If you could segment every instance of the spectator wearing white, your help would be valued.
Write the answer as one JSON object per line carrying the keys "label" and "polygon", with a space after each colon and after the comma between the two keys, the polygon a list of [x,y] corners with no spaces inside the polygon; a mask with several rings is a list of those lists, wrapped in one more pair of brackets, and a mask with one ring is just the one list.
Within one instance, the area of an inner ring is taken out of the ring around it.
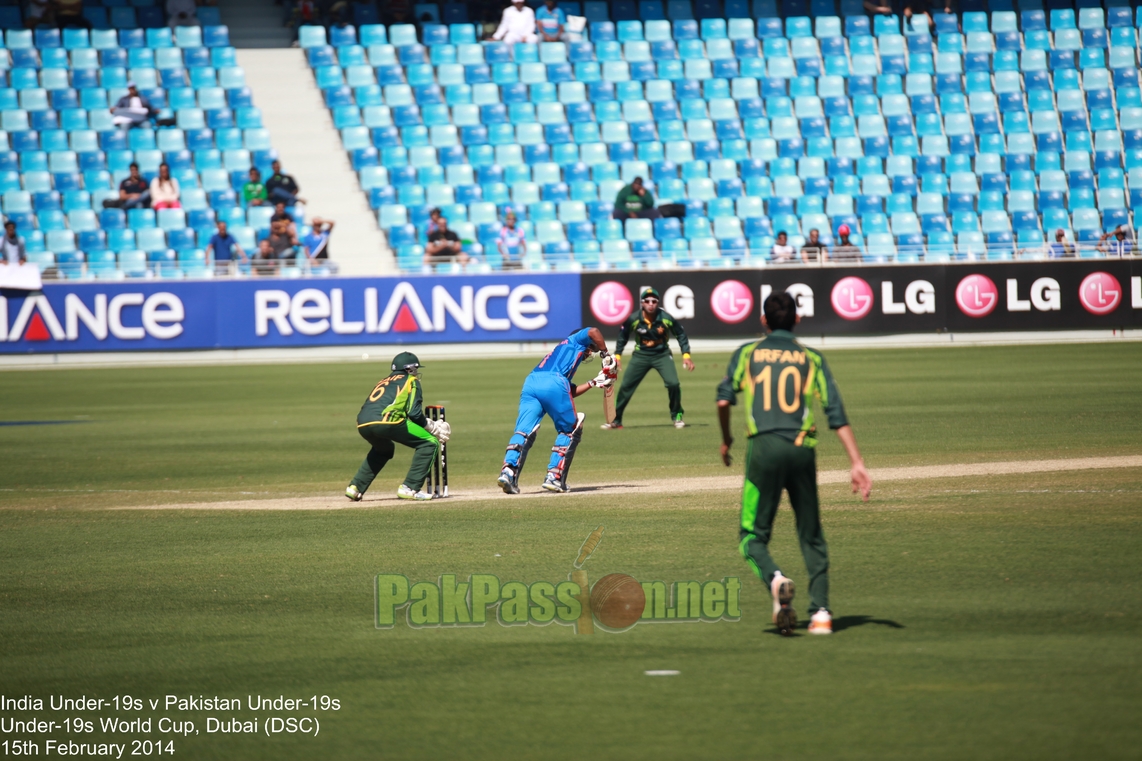
{"label": "spectator wearing white", "polygon": [[130,128],[142,125],[149,119],[153,109],[148,99],[140,94],[134,81],[127,82],[128,94],[120,98],[111,110],[113,117],[113,122],[117,127]]}
{"label": "spectator wearing white", "polygon": [[512,4],[503,11],[501,23],[493,36],[493,40],[501,40],[509,44],[524,42],[529,43],[539,42],[536,33],[536,17],[534,11],[525,5],[524,0],[513,0]]}
{"label": "spectator wearing white", "polygon": [[772,249],[771,260],[777,263],[787,263],[794,261],[794,250],[792,246],[788,244],[788,237],[786,231],[779,231]]}
{"label": "spectator wearing white", "polygon": [[545,5],[535,15],[537,28],[543,42],[557,42],[565,39],[566,16],[563,10],[558,8],[555,0],[545,0]]}
{"label": "spectator wearing white", "polygon": [[162,163],[159,168],[159,173],[150,183],[150,193],[152,208],[156,210],[167,209],[181,209],[180,196],[180,187],[177,179],[171,177],[169,167],[166,163]]}
{"label": "spectator wearing white", "polygon": [[167,0],[166,5],[166,10],[169,20],[169,24],[172,28],[180,26],[198,26],[200,23],[196,16],[197,4],[194,0]]}

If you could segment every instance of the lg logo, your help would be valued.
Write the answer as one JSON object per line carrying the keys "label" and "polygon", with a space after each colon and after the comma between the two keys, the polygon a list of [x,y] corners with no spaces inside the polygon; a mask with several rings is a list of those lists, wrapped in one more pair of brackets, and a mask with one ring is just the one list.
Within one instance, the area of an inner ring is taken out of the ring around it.
{"label": "lg logo", "polygon": [[711,295],[711,308],[718,319],[725,323],[734,324],[739,323],[748,318],[753,308],[753,300],[749,287],[739,281],[729,280],[723,282],[716,286]]}
{"label": "lg logo", "polygon": [[1079,298],[1082,305],[1088,312],[1097,315],[1106,315],[1116,310],[1122,299],[1122,289],[1118,280],[1110,274],[1103,272],[1096,272],[1087,276],[1082,282],[1079,289]]}
{"label": "lg logo", "polygon": [[634,300],[629,290],[621,283],[614,281],[610,281],[599,284],[593,291],[590,300],[590,305],[593,315],[602,323],[608,325],[617,325],[622,323],[632,312]]}

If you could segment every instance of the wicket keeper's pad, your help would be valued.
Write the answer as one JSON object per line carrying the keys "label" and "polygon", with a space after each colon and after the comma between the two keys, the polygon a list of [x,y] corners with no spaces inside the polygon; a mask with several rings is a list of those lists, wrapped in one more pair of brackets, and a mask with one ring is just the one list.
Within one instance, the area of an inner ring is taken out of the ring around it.
{"label": "wicket keeper's pad", "polygon": [[779,567],[770,556],[767,547],[783,489],[788,492],[794,513],[801,550],[809,575],[810,615],[821,608],[828,608],[828,550],[820,522],[816,472],[815,448],[798,446],[778,434],[760,434],[749,439],[746,458],[745,480],[743,485],[739,551],[768,587]]}
{"label": "wicket keeper's pad", "polygon": [[621,422],[625,410],[640,383],[651,369],[657,370],[661,376],[668,393],[671,420],[683,413],[679,379],[672,352],[643,352],[636,350],[622,369],[621,384],[617,394],[615,420]]}
{"label": "wicket keeper's pad", "polygon": [[412,460],[404,485],[418,492],[427,478],[437,454],[438,440],[422,427],[408,420],[397,423],[381,423],[366,425],[358,428],[358,432],[372,447],[351,483],[364,493],[378,474],[394,455],[396,443],[414,448]]}

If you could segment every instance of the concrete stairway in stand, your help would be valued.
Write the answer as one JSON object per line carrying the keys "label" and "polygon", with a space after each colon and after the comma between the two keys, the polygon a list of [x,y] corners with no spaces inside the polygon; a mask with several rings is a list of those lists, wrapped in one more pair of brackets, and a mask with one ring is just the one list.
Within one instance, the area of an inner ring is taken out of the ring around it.
{"label": "concrete stairway in stand", "polygon": [[301,48],[238,48],[238,63],[244,69],[247,83],[253,92],[255,105],[261,109],[263,124],[269,130],[273,146],[279,152],[284,172],[294,175],[300,188],[300,197],[306,200],[306,218],[329,218],[337,222],[329,244],[331,258],[345,275],[374,275],[397,271],[395,259],[377,223],[376,214],[370,209],[337,131]]}

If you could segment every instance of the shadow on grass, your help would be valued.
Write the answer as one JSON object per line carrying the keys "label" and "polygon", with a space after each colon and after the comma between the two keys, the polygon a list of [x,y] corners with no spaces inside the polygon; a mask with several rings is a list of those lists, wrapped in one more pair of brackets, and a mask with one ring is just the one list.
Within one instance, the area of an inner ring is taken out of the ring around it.
{"label": "shadow on grass", "polygon": [[[838,617],[833,619],[833,632],[836,633],[847,629],[870,624],[885,626],[894,629],[905,629],[904,625],[892,620],[877,618],[865,615],[851,615]],[[795,628],[799,630],[807,630],[809,622],[806,618],[798,622]],[[775,627],[764,630],[768,634],[781,636]]]}
{"label": "shadow on grass", "polygon": [[[648,424],[634,425],[624,424],[622,429],[642,429],[665,428],[674,428],[674,424],[669,422],[668,423],[654,424]],[[711,424],[705,423],[693,423],[687,422],[685,426],[687,428],[704,427],[711,427]]]}

